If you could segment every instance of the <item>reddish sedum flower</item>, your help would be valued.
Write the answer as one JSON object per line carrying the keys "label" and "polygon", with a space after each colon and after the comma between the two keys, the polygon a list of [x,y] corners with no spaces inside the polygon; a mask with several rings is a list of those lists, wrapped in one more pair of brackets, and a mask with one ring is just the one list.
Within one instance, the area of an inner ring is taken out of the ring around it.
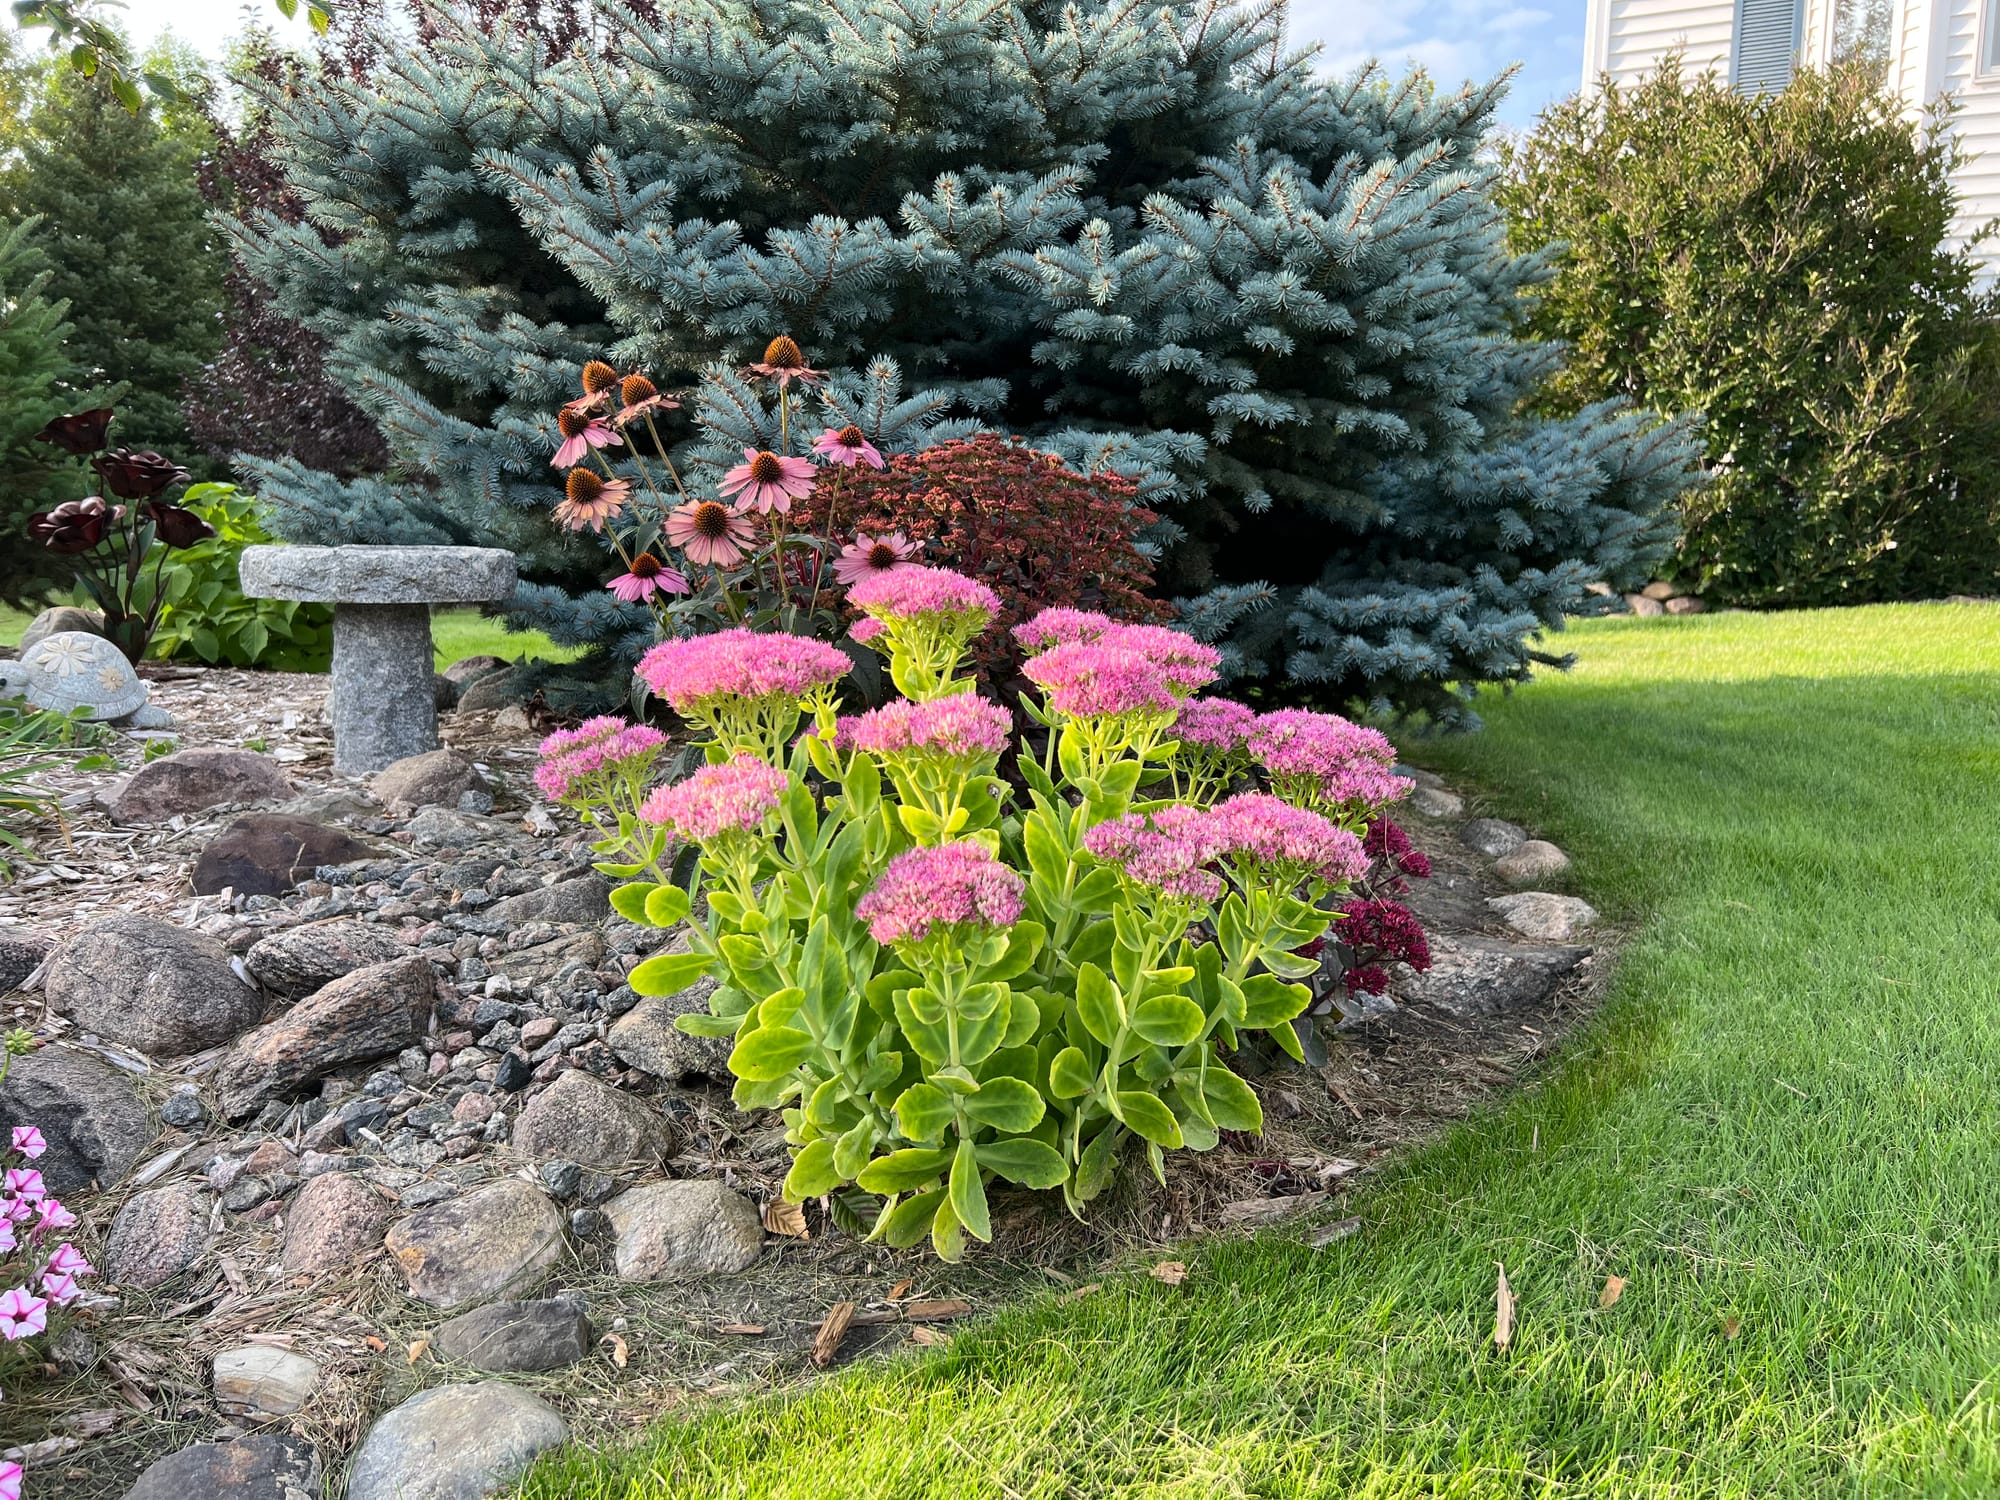
{"label": "reddish sedum flower", "polygon": [[808,459],[778,455],[772,451],[744,448],[745,462],[729,469],[718,487],[723,496],[732,496],[739,511],[788,512],[793,500],[811,494],[816,469]]}
{"label": "reddish sedum flower", "polygon": [[1174,805],[1143,815],[1131,814],[1096,825],[1085,833],[1084,846],[1090,854],[1117,867],[1128,879],[1171,897],[1208,904],[1222,895],[1222,880],[1207,867],[1217,858],[1216,826],[1210,815],[1190,806]]}
{"label": "reddish sedum flower", "polygon": [[1075,718],[1137,714],[1164,714],[1173,711],[1177,700],[1171,683],[1155,662],[1137,652],[1095,641],[1059,645],[1029,660],[1022,669],[1027,677],[1045,690],[1051,708]]}
{"label": "reddish sedum flower", "polygon": [[828,429],[813,443],[813,451],[827,458],[831,463],[850,468],[859,462],[877,470],[885,469],[885,462],[877,449],[867,441],[865,434],[860,427],[850,424],[838,429]]}
{"label": "reddish sedum flower", "polygon": [[690,592],[689,580],[678,570],[665,565],[650,553],[643,552],[633,559],[628,572],[609,581],[605,587],[623,602],[643,603],[658,595],[680,595]]}
{"label": "reddish sedum flower", "polygon": [[1335,715],[1290,709],[1263,715],[1248,737],[1247,752],[1271,777],[1274,787],[1288,799],[1356,812],[1371,811],[1408,795],[1412,783],[1394,773],[1395,752],[1384,735]]}
{"label": "reddish sedum flower", "polygon": [[976,617],[980,625],[997,614],[1001,604],[996,594],[982,583],[949,569],[914,565],[866,573],[849,588],[848,602],[877,618],[889,620],[919,620],[929,617],[971,623]]}
{"label": "reddish sedum flower", "polygon": [[1385,816],[1376,818],[1368,827],[1364,836],[1364,848],[1374,862],[1369,873],[1371,883],[1394,894],[1407,889],[1405,877],[1428,878],[1432,875],[1432,865],[1427,855],[1414,847],[1404,830]]}
{"label": "reddish sedum flower", "polygon": [[759,699],[773,696],[796,700],[844,678],[852,664],[838,648],[809,638],[737,628],[705,636],[665,642],[649,650],[637,666],[638,675],[678,712],[685,713],[708,701],[722,698]]}
{"label": "reddish sedum flower", "polygon": [[1054,606],[1042,610],[1029,620],[1014,627],[1012,633],[1016,641],[1028,652],[1041,652],[1059,645],[1085,643],[1099,640],[1116,627],[1116,622],[1102,613],[1064,606]]}
{"label": "reddish sedum flower", "polygon": [[1319,814],[1264,793],[1249,792],[1225,800],[1209,812],[1216,856],[1236,866],[1248,878],[1275,879],[1287,885],[1311,877],[1343,888],[1362,876],[1370,862],[1358,837]]}
{"label": "reddish sedum flower", "polygon": [[564,439],[551,461],[551,466],[567,468],[582,462],[591,450],[620,445],[622,441],[618,434],[596,417],[586,412],[566,408],[557,415],[558,430]]}
{"label": "reddish sedum flower", "polygon": [[1257,720],[1257,713],[1245,705],[1230,698],[1189,699],[1181,705],[1172,730],[1182,743],[1220,754],[1232,754],[1244,748],[1250,730]]}
{"label": "reddish sedum flower", "polygon": [[641,806],[641,818],[668,827],[684,839],[697,843],[710,843],[730,833],[757,833],[777,810],[790,781],[785,773],[754,757],[742,754],[728,761],[703,767],[681,783],[656,789]]}
{"label": "reddish sedum flower", "polygon": [[663,528],[667,542],[681,550],[690,562],[698,566],[729,567],[742,559],[752,541],[752,532],[747,519],[719,501],[705,500],[688,503],[671,511]]}
{"label": "reddish sedum flower", "polygon": [[932,936],[976,926],[1007,928],[1020,918],[1024,878],[998,860],[982,843],[962,842],[935,848],[914,848],[891,861],[872,889],[856,904],[855,917],[867,923],[875,940],[883,945],[919,943]]}
{"label": "reddish sedum flower", "polygon": [[554,520],[567,530],[602,532],[605,523],[620,516],[631,486],[624,480],[606,480],[591,469],[571,469],[565,480],[565,499],[554,508]]}
{"label": "reddish sedum flower", "polygon": [[912,560],[920,549],[920,544],[911,543],[900,531],[889,535],[872,537],[866,533],[858,533],[854,542],[841,550],[833,567],[835,580],[843,585],[851,585],[872,573],[885,572],[912,565]]}
{"label": "reddish sedum flower", "polygon": [[1006,748],[1013,726],[1008,711],[969,692],[921,703],[898,699],[861,715],[841,721],[841,744],[886,757],[911,753],[971,763],[996,757]]}
{"label": "reddish sedum flower", "polygon": [[1388,985],[1382,964],[1402,962],[1419,971],[1429,968],[1432,958],[1421,922],[1409,908],[1394,901],[1358,900],[1347,903],[1333,929],[1334,939],[1348,949],[1352,960],[1344,979],[1351,990],[1379,993]]}

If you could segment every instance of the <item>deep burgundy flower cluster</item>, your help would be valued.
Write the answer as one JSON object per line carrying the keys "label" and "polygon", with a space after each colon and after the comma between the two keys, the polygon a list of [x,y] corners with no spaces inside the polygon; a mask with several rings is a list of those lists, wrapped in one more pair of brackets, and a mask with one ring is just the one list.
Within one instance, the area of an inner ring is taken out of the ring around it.
{"label": "deep burgundy flower cluster", "polygon": [[1370,896],[1396,896],[1408,891],[1408,878],[1428,879],[1433,872],[1429,857],[1414,846],[1405,831],[1384,815],[1370,823],[1364,836],[1363,846],[1372,863],[1360,883]]}
{"label": "deep burgundy flower cluster", "polygon": [[1385,965],[1400,961],[1419,971],[1429,968],[1432,958],[1421,923],[1408,907],[1396,901],[1364,899],[1346,903],[1343,919],[1332,928],[1335,939],[1347,950],[1348,964],[1342,980],[1351,993],[1382,993],[1389,983]]}

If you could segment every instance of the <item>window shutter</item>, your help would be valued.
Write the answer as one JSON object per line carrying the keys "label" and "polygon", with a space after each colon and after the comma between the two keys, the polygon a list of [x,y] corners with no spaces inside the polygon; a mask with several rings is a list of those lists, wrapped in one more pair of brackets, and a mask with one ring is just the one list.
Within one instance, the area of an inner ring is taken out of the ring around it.
{"label": "window shutter", "polygon": [[1738,0],[1734,54],[1734,86],[1743,93],[1775,92],[1787,87],[1793,74],[1803,0]]}

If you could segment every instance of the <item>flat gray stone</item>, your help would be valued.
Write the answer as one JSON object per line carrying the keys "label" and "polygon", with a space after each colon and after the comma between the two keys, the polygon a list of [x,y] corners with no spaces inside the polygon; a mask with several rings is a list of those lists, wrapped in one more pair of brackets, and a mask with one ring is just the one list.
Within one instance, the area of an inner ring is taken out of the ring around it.
{"label": "flat gray stone", "polygon": [[707,998],[719,983],[712,976],[673,996],[642,998],[633,1008],[610,1026],[605,1039],[612,1053],[623,1062],[657,1078],[677,1083],[698,1076],[717,1082],[732,1082],[728,1061],[734,1038],[697,1036],[680,1030],[674,1023],[681,1014],[708,1014]]}
{"label": "flat gray stone", "polygon": [[388,1056],[416,1043],[435,998],[435,973],[426,957],[416,954],[357,970],[330,983],[276,1019],[244,1035],[217,1063],[212,1080],[219,1108],[227,1118],[238,1119],[255,1112],[267,1100],[312,1081],[341,1066]]}
{"label": "flat gray stone", "polygon": [[582,1299],[571,1295],[546,1299],[495,1303],[449,1321],[431,1335],[432,1352],[490,1373],[539,1372],[564,1367],[584,1358],[593,1347],[595,1335]]}
{"label": "flat gray stone", "polygon": [[148,917],[127,913],[98,918],[53,957],[44,982],[49,1004],[73,1023],[106,1039],[158,1056],[186,1055],[232,1039],[259,1019],[264,1004],[258,992],[235,975],[228,951],[216,939]]}
{"label": "flat gray stone", "polygon": [[125,1201],[114,1218],[106,1243],[104,1272],[114,1285],[147,1290],[160,1286],[193,1265],[209,1245],[209,1196],[185,1180],[142,1192]]}
{"label": "flat gray stone", "polygon": [[1456,937],[1436,933],[1430,940],[1432,966],[1419,974],[1399,965],[1392,971],[1392,991],[1404,1003],[1426,1003],[1453,1015],[1468,1016],[1499,1012],[1534,1004],[1548,996],[1592,951],[1587,947],[1525,944],[1480,937]]}
{"label": "flat gray stone", "polygon": [[727,1274],[747,1269],[761,1254],[763,1231],[757,1208],[743,1195],[714,1181],[669,1181],[641,1185],[607,1201],[602,1208],[616,1235],[615,1258],[618,1275],[629,1281],[654,1281],[689,1275]]}
{"label": "flat gray stone", "polygon": [[96,1183],[107,1188],[121,1178],[160,1133],[125,1073],[95,1058],[56,1045],[15,1059],[0,1090],[0,1134],[17,1125],[37,1125],[47,1142],[47,1150],[35,1163],[49,1189],[62,1196]]}
{"label": "flat gray stone", "polygon": [[445,1312],[529,1290],[553,1268],[563,1252],[562,1214],[543,1193],[515,1177],[416,1212],[393,1226],[385,1239],[413,1298]]}
{"label": "flat gray stone", "polygon": [[1486,904],[1517,931],[1532,939],[1565,943],[1595,924],[1599,914],[1582,898],[1539,892],[1521,892],[1487,899]]}
{"label": "flat gray stone", "polygon": [[456,808],[463,793],[473,787],[475,775],[471,762],[453,750],[431,749],[398,759],[375,773],[370,784],[370,793],[386,806]]}
{"label": "flat gray stone", "polygon": [[559,1415],[537,1396],[499,1381],[435,1387],[411,1397],[379,1418],[364,1438],[349,1467],[347,1500],[483,1500],[509,1489],[539,1453],[567,1441],[568,1429]]}
{"label": "flat gray stone", "polygon": [[[313,602],[374,604],[378,605],[493,602],[512,595],[517,577],[514,553],[501,549],[445,546],[336,546],[262,545],[244,549],[238,571],[245,595]],[[431,670],[427,659],[424,667],[426,680]]]}
{"label": "flat gray stone", "polygon": [[1437,819],[1449,819],[1461,816],[1465,810],[1463,800],[1457,795],[1443,788],[1419,785],[1412,794],[1410,804],[1415,810],[1424,816]]}
{"label": "flat gray stone", "polygon": [[65,713],[81,709],[90,720],[113,720],[133,712],[147,701],[148,690],[118,647],[99,634],[73,630],[52,633],[19,658],[28,702],[37,707]]}
{"label": "flat gray stone", "polygon": [[578,923],[596,923],[609,914],[609,881],[593,872],[504,899],[488,909],[487,916],[514,925],[535,921]]}
{"label": "flat gray stone", "polygon": [[534,1160],[565,1158],[600,1171],[653,1166],[674,1148],[674,1131],[656,1105],[616,1088],[577,1068],[560,1073],[548,1088],[534,1098],[514,1126],[512,1141],[517,1150]]}
{"label": "flat gray stone", "polygon": [[270,1345],[248,1344],[216,1353],[212,1363],[212,1391],[221,1405],[263,1415],[287,1415],[303,1407],[319,1384],[321,1366],[310,1358]]}
{"label": "flat gray stone", "polygon": [[311,1444],[289,1434],[261,1433],[227,1442],[196,1444],[156,1461],[144,1471],[122,1500],[324,1500],[318,1461]]}
{"label": "flat gray stone", "polygon": [[292,797],[295,790],[273,760],[244,749],[205,747],[181,751],[145,764],[126,781],[110,807],[114,820],[121,823],[157,822],[223,804],[281,800]]}

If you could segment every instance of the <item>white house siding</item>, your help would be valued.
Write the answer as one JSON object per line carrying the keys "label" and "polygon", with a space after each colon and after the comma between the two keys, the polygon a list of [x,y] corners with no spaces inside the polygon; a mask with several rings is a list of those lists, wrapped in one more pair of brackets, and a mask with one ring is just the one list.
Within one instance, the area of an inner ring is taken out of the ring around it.
{"label": "white house siding", "polygon": [[[1956,226],[1961,239],[2000,215],[2000,75],[1978,76],[1978,58],[1981,0],[1934,0],[1938,13],[1934,25],[1928,98],[1950,91],[1960,104],[1951,127],[1970,157],[1956,175],[1961,204]],[[1990,277],[2000,273],[2000,246],[1989,242],[1977,251]]]}
{"label": "white house siding", "polygon": [[1666,55],[1678,49],[1683,55],[1683,68],[1692,75],[1711,70],[1728,76],[1736,0],[1588,0],[1584,88],[1594,87],[1600,74],[1608,73],[1619,85],[1630,85],[1654,70]]}

